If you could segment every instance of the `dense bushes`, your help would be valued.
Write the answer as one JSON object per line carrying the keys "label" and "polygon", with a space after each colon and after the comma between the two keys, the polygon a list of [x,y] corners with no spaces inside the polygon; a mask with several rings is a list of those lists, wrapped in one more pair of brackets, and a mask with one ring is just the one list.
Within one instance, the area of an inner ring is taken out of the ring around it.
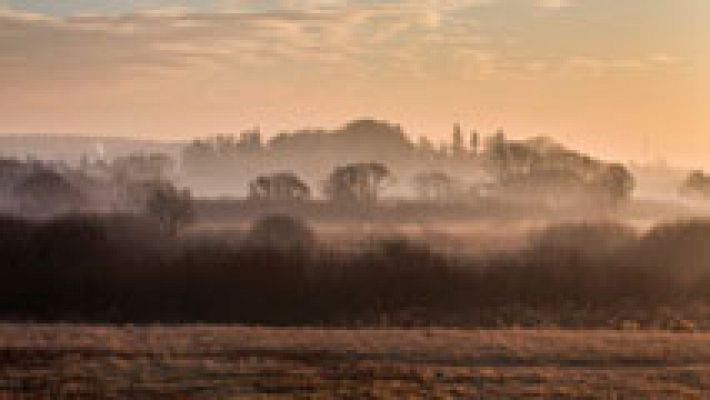
{"label": "dense bushes", "polygon": [[[208,240],[183,240],[166,236],[143,220],[127,216],[70,216],[43,223],[31,223],[9,217],[0,218],[0,319],[14,319],[132,322],[226,322],[279,324],[344,324],[365,323],[478,325],[555,323],[573,326],[608,324],[610,320],[633,319],[648,321],[669,310],[688,310],[688,303],[710,305],[710,222],[691,222],[660,226],[640,237],[627,228],[614,224],[581,224],[553,226],[533,236],[528,247],[522,251],[475,259],[439,254],[421,243],[393,240],[379,242],[353,254],[317,246],[307,227],[282,217],[256,225],[251,238],[238,245]],[[274,226],[291,226],[297,240],[269,234]],[[274,245],[273,240],[287,240],[288,246]]]}

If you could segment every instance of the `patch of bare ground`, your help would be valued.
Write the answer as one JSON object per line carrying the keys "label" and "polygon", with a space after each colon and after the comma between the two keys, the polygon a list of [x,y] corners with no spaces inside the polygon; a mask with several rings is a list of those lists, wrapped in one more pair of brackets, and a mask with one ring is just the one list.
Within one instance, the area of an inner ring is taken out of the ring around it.
{"label": "patch of bare ground", "polygon": [[700,399],[710,397],[710,334],[655,331],[463,330],[424,329],[414,330],[378,329],[288,329],[251,327],[189,326],[112,327],[67,325],[0,324],[0,399],[43,398],[190,399],[277,398],[474,398],[636,399],[657,398]]}

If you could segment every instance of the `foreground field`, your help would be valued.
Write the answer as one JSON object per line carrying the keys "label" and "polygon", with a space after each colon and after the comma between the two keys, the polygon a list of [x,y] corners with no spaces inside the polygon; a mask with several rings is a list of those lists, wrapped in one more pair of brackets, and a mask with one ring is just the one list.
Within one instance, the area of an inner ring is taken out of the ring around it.
{"label": "foreground field", "polygon": [[183,327],[122,327],[0,324],[0,399],[24,398],[29,394],[40,395],[32,398],[187,398],[191,399],[238,398],[615,398],[707,398],[710,394],[710,334],[651,331],[537,331],[515,330],[488,331],[442,330],[335,330],[197,326]]}

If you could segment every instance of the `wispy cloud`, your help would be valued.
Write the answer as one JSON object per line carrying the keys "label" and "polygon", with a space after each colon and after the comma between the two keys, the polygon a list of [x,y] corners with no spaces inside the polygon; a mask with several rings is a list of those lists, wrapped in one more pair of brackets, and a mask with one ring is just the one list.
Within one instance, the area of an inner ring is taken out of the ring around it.
{"label": "wispy cloud", "polygon": [[[618,71],[641,71],[651,67],[670,67],[678,63],[678,57],[661,52],[622,59],[606,57],[602,54],[580,57],[566,53],[536,55],[524,50],[530,46],[523,32],[513,45],[505,31],[489,31],[490,21],[478,16],[484,6],[504,7],[500,0],[401,0],[397,1],[343,0],[277,0],[268,3],[245,0],[223,0],[208,10],[197,11],[190,7],[164,7],[114,15],[78,14],[63,17],[11,9],[0,10],[0,74],[16,82],[116,77],[127,75],[134,79],[136,73],[182,73],[197,78],[202,73],[213,74],[218,70],[238,76],[245,71],[265,77],[292,76],[295,70],[302,76],[332,73],[355,78],[372,79],[419,79],[425,77],[456,79],[485,79],[517,77],[533,77],[557,71],[580,71],[597,75]],[[526,0],[546,9],[558,9],[571,6],[571,0]]]}
{"label": "wispy cloud", "polygon": [[[0,11],[0,27],[5,33],[0,39],[0,48],[5,56],[25,60],[33,69],[52,65],[52,74],[76,74],[83,77],[86,70],[106,72],[106,68],[142,64],[154,68],[161,65],[173,69],[180,65],[190,66],[198,59],[211,59],[228,67],[248,66],[259,60],[258,65],[300,62],[317,68],[338,63],[357,65],[368,63],[380,64],[382,70],[397,66],[391,60],[416,62],[414,53],[424,51],[426,47],[441,46],[442,42],[433,44],[434,37],[445,37],[453,43],[463,43],[476,32],[449,31],[441,25],[442,15],[452,4],[382,4],[366,6],[342,6],[332,9],[322,8],[327,4],[321,1],[315,3],[312,9],[290,10],[285,5],[276,10],[264,11],[225,11],[196,13],[184,8],[175,8],[143,11],[115,16],[83,15],[60,17],[10,10]],[[15,73],[27,73],[27,66],[16,65]],[[0,68],[13,68],[5,63]]]}

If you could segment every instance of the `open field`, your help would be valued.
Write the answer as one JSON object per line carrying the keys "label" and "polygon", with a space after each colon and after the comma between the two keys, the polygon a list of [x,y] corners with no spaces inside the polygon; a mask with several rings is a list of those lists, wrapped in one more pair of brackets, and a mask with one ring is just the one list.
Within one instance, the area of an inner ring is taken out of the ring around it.
{"label": "open field", "polygon": [[583,398],[589,399],[706,398],[710,395],[710,333],[675,333],[658,331],[456,330],[425,329],[419,330],[370,329],[338,330],[200,326],[166,327],[124,327],[18,324],[0,325],[0,399],[22,398],[24,394],[39,394],[41,398],[99,398],[166,399],[263,398]]}

